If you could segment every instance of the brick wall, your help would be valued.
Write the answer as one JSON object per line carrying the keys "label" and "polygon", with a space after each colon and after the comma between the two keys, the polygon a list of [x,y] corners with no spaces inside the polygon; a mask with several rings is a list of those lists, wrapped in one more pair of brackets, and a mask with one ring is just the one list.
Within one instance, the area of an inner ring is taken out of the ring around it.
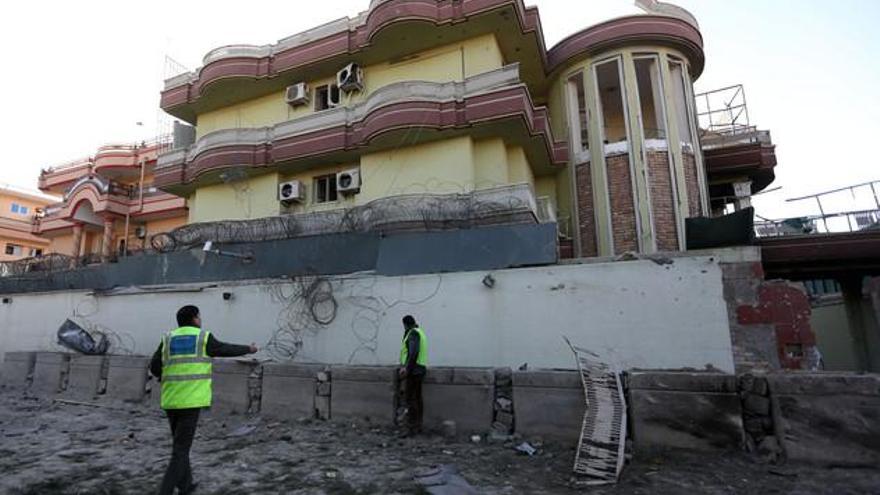
{"label": "brick wall", "polygon": [[606,165],[608,177],[614,245],[617,254],[629,251],[638,251],[638,240],[636,222],[636,215],[634,203],[634,194],[630,169],[629,156],[625,154],[606,157]]}
{"label": "brick wall", "polygon": [[578,165],[576,169],[577,201],[580,238],[581,242],[581,252],[578,254],[582,257],[593,257],[598,256],[598,252],[596,230],[596,223],[590,162]]}
{"label": "brick wall", "polygon": [[811,308],[808,297],[802,286],[785,281],[765,281],[761,262],[722,263],[724,295],[728,310],[732,345],[737,372],[756,370],[791,369],[802,369],[808,367],[816,338],[810,324]]}
{"label": "brick wall", "polygon": [[657,246],[659,251],[675,251],[679,249],[678,245],[674,193],[670,171],[668,152],[664,151],[648,151],[647,155],[648,161],[648,174],[650,182],[650,190]]}
{"label": "brick wall", "polygon": [[701,199],[695,155],[684,152],[683,155],[684,168],[688,199],[690,217],[698,217],[702,216],[701,205]]}

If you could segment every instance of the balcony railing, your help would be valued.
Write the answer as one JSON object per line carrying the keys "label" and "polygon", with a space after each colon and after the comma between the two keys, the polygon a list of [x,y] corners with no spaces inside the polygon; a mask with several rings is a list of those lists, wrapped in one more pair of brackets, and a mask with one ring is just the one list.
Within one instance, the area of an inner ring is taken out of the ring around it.
{"label": "balcony railing", "polygon": [[880,230],[880,209],[817,215],[759,222],[755,224],[756,236],[761,237],[770,237],[816,235],[836,233],[847,233]]}

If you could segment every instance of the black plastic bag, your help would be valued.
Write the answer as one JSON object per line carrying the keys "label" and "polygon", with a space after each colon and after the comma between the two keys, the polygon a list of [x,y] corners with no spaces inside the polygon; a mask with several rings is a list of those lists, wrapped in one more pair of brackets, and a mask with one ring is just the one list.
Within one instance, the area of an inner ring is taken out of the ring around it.
{"label": "black plastic bag", "polygon": [[87,331],[69,319],[62,324],[57,333],[58,339],[58,343],[72,350],[88,355],[101,355],[106,354],[109,347],[109,341],[105,335],[101,334],[97,342]]}

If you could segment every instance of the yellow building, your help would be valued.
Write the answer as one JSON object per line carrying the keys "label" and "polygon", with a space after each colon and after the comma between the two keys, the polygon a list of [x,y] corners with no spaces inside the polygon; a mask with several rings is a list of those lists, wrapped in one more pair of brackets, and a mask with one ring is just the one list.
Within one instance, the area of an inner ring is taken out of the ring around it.
{"label": "yellow building", "polygon": [[33,233],[35,221],[47,205],[58,200],[54,197],[8,185],[0,185],[0,261],[13,261],[25,258],[41,256],[48,251],[49,241]]}
{"label": "yellow building", "polygon": [[702,38],[695,20],[685,11],[624,17],[586,28],[548,49],[545,44],[538,10],[518,0],[444,2],[372,1],[369,10],[352,19],[339,20],[266,46],[223,46],[205,55],[203,68],[166,81],[160,104],[165,111],[195,127],[195,142],[161,154],[156,171],[156,186],[187,199],[190,223],[234,219],[247,219],[367,205],[378,199],[421,193],[465,193],[521,184],[529,187],[538,218],[559,220],[561,239],[569,239],[576,257],[685,249],[685,219],[709,214],[708,183],[697,131],[692,83],[703,70]]}
{"label": "yellow building", "polygon": [[102,146],[95,155],[45,170],[40,175],[39,186],[42,191],[63,196],[61,200],[46,207],[44,215],[35,222],[34,233],[46,240],[48,252],[70,256],[84,263],[95,262],[129,254],[149,247],[149,237],[153,234],[174,229],[186,223],[187,211],[184,199],[158,190],[153,185],[154,170],[158,153],[167,142]]}

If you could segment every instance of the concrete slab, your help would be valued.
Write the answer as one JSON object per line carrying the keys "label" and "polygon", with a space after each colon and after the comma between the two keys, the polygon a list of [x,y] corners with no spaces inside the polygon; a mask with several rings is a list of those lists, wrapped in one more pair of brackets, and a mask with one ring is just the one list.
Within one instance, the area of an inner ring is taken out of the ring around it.
{"label": "concrete slab", "polygon": [[880,375],[856,375],[812,373],[768,374],[768,379],[775,416],[777,435],[788,459],[792,460],[839,466],[864,466],[875,467],[880,465],[880,409]]}
{"label": "concrete slab", "polygon": [[389,366],[364,367],[352,366],[345,367],[335,367],[331,368],[332,382],[332,387],[330,411],[331,419],[336,420],[344,420],[363,421],[382,424],[393,424],[395,412],[395,388],[397,368]]}
{"label": "concrete slab", "polygon": [[109,357],[106,398],[116,400],[139,403],[145,400],[146,393],[145,389],[150,358],[143,356],[128,356],[114,355]]}
{"label": "concrete slab", "polygon": [[628,389],[678,391],[720,393],[738,393],[737,377],[731,374],[700,372],[635,371],[627,374]]}
{"label": "concrete slab", "polygon": [[315,364],[268,364],[263,367],[261,409],[261,414],[271,418],[291,420],[303,417],[313,418],[316,414],[315,398],[318,373],[325,369],[325,365]]}
{"label": "concrete slab", "polygon": [[739,396],[733,393],[720,393],[650,390],[629,390],[629,407],[634,449],[637,455],[647,454],[669,448],[678,448],[707,451],[712,450],[736,450],[742,447],[744,439],[741,404]]}
{"label": "concrete slab", "polygon": [[8,387],[16,389],[24,389],[30,386],[35,365],[36,352],[7,352],[4,356],[2,371],[1,383],[4,387]]}
{"label": "concrete slab", "polygon": [[249,383],[250,376],[256,365],[252,363],[246,363],[233,360],[225,360],[215,359],[213,363],[213,397],[211,409],[213,413],[224,414],[247,414],[250,406]]}
{"label": "concrete slab", "polygon": [[466,368],[430,368],[426,376],[423,391],[423,397],[425,408],[425,427],[439,429],[445,420],[455,420],[458,434],[482,433],[489,430],[492,424],[494,408],[494,371],[490,369]]}
{"label": "concrete slab", "polygon": [[513,376],[513,404],[516,427],[516,432],[526,437],[541,437],[576,445],[580,436],[585,406],[584,394],[579,374],[575,371],[561,371],[537,370],[535,371],[514,371]]}
{"label": "concrete slab", "polygon": [[68,382],[67,387],[63,394],[67,398],[78,400],[90,400],[98,395],[102,380],[104,376],[106,356],[72,355],[70,359]]}
{"label": "concrete slab", "polygon": [[66,379],[69,372],[69,365],[70,355],[65,353],[51,352],[37,352],[36,357],[32,383],[30,390],[33,394],[44,396],[51,396],[57,394],[63,390],[66,383]]}

